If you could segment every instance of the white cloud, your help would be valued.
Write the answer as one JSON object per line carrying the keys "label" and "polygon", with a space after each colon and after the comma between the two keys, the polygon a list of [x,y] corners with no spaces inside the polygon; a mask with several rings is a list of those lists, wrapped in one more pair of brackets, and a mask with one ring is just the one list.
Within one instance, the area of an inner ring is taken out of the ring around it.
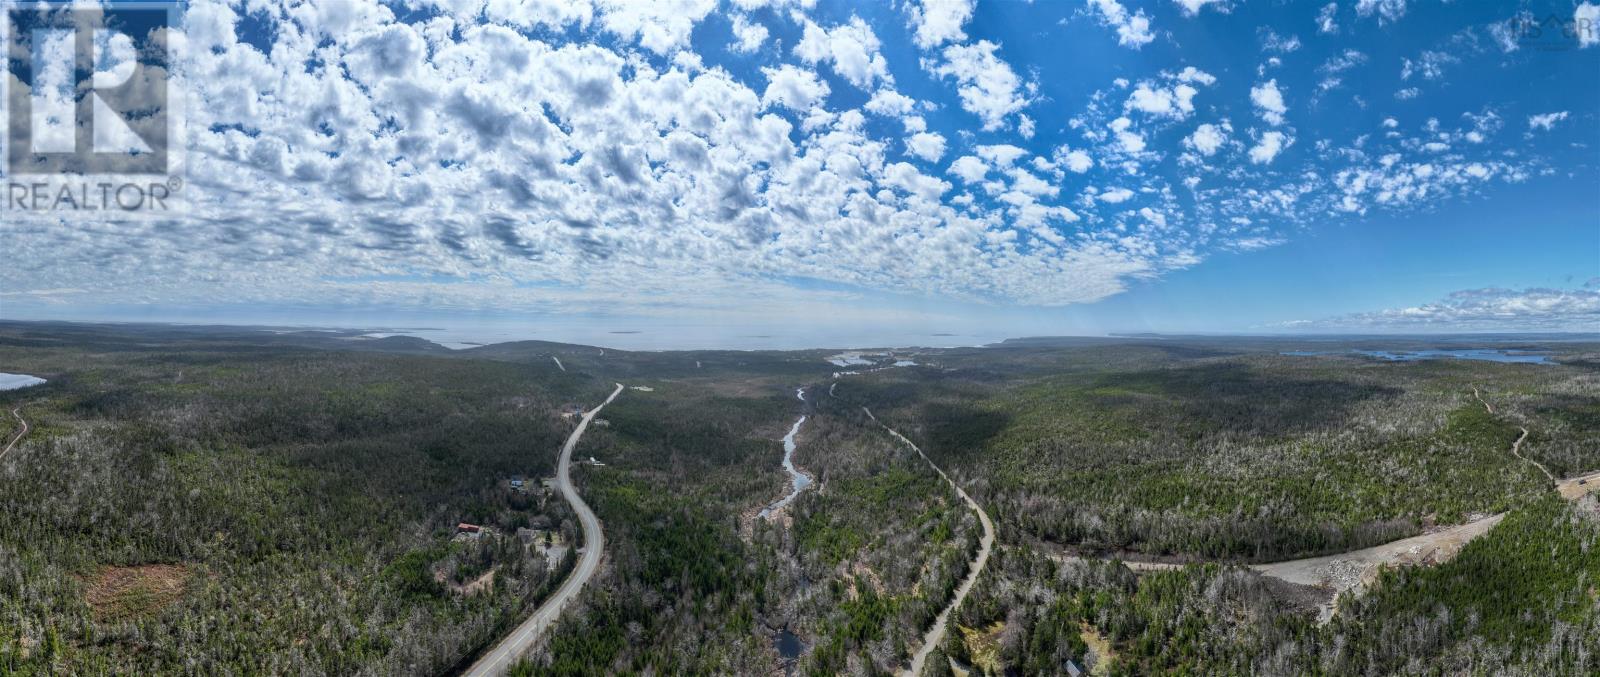
{"label": "white cloud", "polygon": [[767,28],[759,23],[750,22],[744,15],[734,15],[732,22],[732,31],[737,41],[731,47],[734,51],[747,54],[758,51],[769,35]]}
{"label": "white cloud", "polygon": [[[687,46],[694,26],[715,8],[716,0],[597,0],[596,4],[601,10],[600,24],[606,31],[625,38],[636,38],[640,45],[658,54],[667,54]],[[338,5],[343,3],[335,2],[329,4]]]}
{"label": "white cloud", "polygon": [[781,105],[797,111],[804,111],[819,103],[829,95],[831,89],[813,71],[786,64],[776,68],[762,68],[768,80],[768,85],[761,99],[763,106]]}
{"label": "white cloud", "polygon": [[970,45],[949,45],[943,52],[945,61],[932,70],[935,75],[955,78],[963,109],[981,117],[985,131],[993,131],[1004,127],[1006,117],[1023,109],[1029,103],[1021,91],[1022,82],[1009,65],[996,56],[998,45],[984,39]]}
{"label": "white cloud", "polygon": [[1274,79],[1251,88],[1251,100],[1262,119],[1273,125],[1281,125],[1285,120],[1284,116],[1287,110],[1282,93]]}
{"label": "white cloud", "polygon": [[1208,157],[1214,155],[1226,141],[1226,123],[1222,126],[1206,123],[1198,126],[1195,130],[1185,141],[1186,145]]}
{"label": "white cloud", "polygon": [[990,168],[979,158],[969,155],[959,158],[951,163],[948,172],[960,178],[965,182],[971,184],[983,181]]}
{"label": "white cloud", "polygon": [[1298,36],[1293,35],[1285,36],[1280,35],[1269,29],[1262,33],[1261,39],[1264,52],[1290,53],[1298,50],[1302,46]]}
{"label": "white cloud", "polygon": [[946,141],[942,135],[929,132],[921,132],[912,135],[906,142],[907,150],[913,155],[929,162],[937,161],[944,154]]}
{"label": "white cloud", "polygon": [[1154,35],[1151,31],[1149,19],[1142,10],[1130,15],[1124,6],[1116,0],[1088,0],[1088,6],[1099,15],[1102,25],[1116,28],[1120,45],[1137,49],[1154,40]]}
{"label": "white cloud", "polygon": [[1326,34],[1334,34],[1338,32],[1338,26],[1336,18],[1338,9],[1338,2],[1331,2],[1321,8],[1317,16],[1317,24],[1319,33]]}
{"label": "white cloud", "polygon": [[1094,163],[1090,155],[1086,152],[1082,150],[1071,150],[1061,154],[1061,160],[1069,170],[1075,173],[1081,174],[1086,172],[1093,167]]}
{"label": "white cloud", "polygon": [[1409,100],[1417,98],[1420,94],[1420,89],[1415,87],[1410,87],[1397,90],[1394,95],[1397,100]]}
{"label": "white cloud", "polygon": [[890,116],[901,116],[910,113],[915,107],[916,102],[912,99],[899,93],[891,88],[885,87],[876,92],[864,107],[868,111],[879,115]]}
{"label": "white cloud", "polygon": [[[1537,149],[1483,133],[1475,122],[1392,138],[1374,128],[1370,142],[1307,130],[1326,145],[1306,159],[1282,152],[1300,131],[1237,130],[1210,116],[1220,142],[1188,120],[1215,78],[1195,68],[1162,73],[1128,52],[1126,82],[1091,97],[1080,109],[1039,114],[1041,143],[1025,141],[1032,73],[1005,65],[990,44],[939,44],[919,56],[966,91],[899,93],[851,22],[804,34],[807,2],[780,2],[756,14],[733,13],[734,33],[702,36],[753,51],[733,68],[717,44],[700,56],[686,40],[703,16],[692,2],[677,16],[622,3],[471,1],[396,19],[392,3],[354,1],[286,6],[194,0],[191,43],[178,81],[190,94],[189,217],[180,229],[161,222],[116,224],[116,238],[93,216],[79,229],[28,216],[6,215],[8,266],[0,270],[0,289],[76,289],[71,298],[102,304],[253,302],[505,309],[552,315],[599,307],[635,313],[742,313],[739,299],[753,293],[786,302],[816,302],[819,292],[787,286],[797,276],[861,290],[989,302],[1053,305],[1091,301],[1122,291],[1126,282],[1189,266],[1218,250],[1247,248],[1323,221],[1339,210],[1418,209],[1493,181],[1520,182],[1548,168]],[[274,44],[268,53],[240,40],[235,12],[254,6]],[[773,34],[753,37],[773,15],[790,19],[794,34],[779,51]],[[1252,163],[1200,162],[1208,148],[1225,157],[1248,148]],[[872,99],[852,110],[867,94],[828,91],[853,78]],[[1070,120],[1071,147],[1052,133],[1063,118]],[[958,102],[985,123],[946,114]],[[735,0],[735,8],[770,6],[760,0]],[[923,116],[939,115],[939,133],[930,132]]]}
{"label": "white cloud", "polygon": [[1126,188],[1113,188],[1097,194],[1097,199],[1104,202],[1115,204],[1119,204],[1130,200],[1134,195],[1133,191]]}
{"label": "white cloud", "polygon": [[793,51],[805,64],[814,65],[823,62],[830,63],[835,73],[858,88],[868,91],[875,82],[888,77],[887,62],[879,52],[880,42],[870,27],[858,17],[852,17],[849,22],[826,30],[809,21],[805,21],[802,38]]}
{"label": "white cloud", "polygon": [[1519,290],[1495,288],[1455,291],[1440,301],[1418,305],[1336,317],[1316,322],[1318,326],[1365,327],[1404,330],[1446,330],[1561,331],[1565,330],[1592,331],[1600,324],[1600,289],[1587,288],[1573,289],[1532,288]]}
{"label": "white cloud", "polygon": [[1573,17],[1580,48],[1585,48],[1600,44],[1600,5],[1592,4],[1586,1],[1576,6]]}
{"label": "white cloud", "polygon": [[1126,102],[1126,108],[1143,112],[1151,115],[1164,116],[1176,114],[1175,98],[1171,90],[1161,89],[1152,89],[1148,83],[1140,83]]}
{"label": "white cloud", "polygon": [[1184,82],[1197,83],[1209,86],[1216,82],[1216,78],[1207,72],[1198,69],[1192,66],[1186,66],[1183,70],[1178,73],[1176,77],[1180,82]]}
{"label": "white cloud", "polygon": [[1529,116],[1528,123],[1530,130],[1537,129],[1547,131],[1551,130],[1557,122],[1565,120],[1569,114],[1566,110],[1549,113]]}
{"label": "white cloud", "polygon": [[1203,8],[1209,5],[1216,5],[1221,11],[1226,11],[1226,5],[1220,4],[1224,0],[1172,0],[1180,6],[1185,16],[1190,17],[1196,16]]}
{"label": "white cloud", "polygon": [[972,15],[976,0],[918,0],[910,3],[911,25],[914,30],[914,40],[921,49],[931,49],[952,41],[963,41],[967,38],[962,28]]}
{"label": "white cloud", "polygon": [[1121,117],[1111,122],[1110,129],[1115,135],[1122,152],[1131,153],[1141,153],[1146,147],[1146,142],[1141,135],[1130,130],[1132,122],[1126,117]]}
{"label": "white cloud", "polygon": [[1357,0],[1356,9],[1358,16],[1365,18],[1375,14],[1379,17],[1380,23],[1387,23],[1399,20],[1406,12],[1407,0]]}
{"label": "white cloud", "polygon": [[1292,142],[1284,133],[1277,131],[1269,131],[1260,135],[1255,146],[1249,150],[1249,158],[1252,164],[1264,164],[1271,163],[1288,144]]}
{"label": "white cloud", "polygon": [[1431,50],[1424,50],[1416,60],[1403,59],[1401,76],[1402,80],[1408,80],[1414,75],[1419,75],[1425,79],[1433,80],[1442,77],[1445,66],[1459,62],[1459,58],[1446,52]]}

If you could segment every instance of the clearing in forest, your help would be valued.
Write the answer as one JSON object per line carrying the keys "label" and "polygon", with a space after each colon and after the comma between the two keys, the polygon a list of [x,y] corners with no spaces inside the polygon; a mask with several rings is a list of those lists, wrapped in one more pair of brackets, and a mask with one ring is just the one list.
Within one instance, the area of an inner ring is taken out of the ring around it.
{"label": "clearing in forest", "polygon": [[155,614],[178,600],[185,590],[191,572],[188,566],[180,564],[152,564],[135,566],[103,566],[88,584],[87,600],[97,620],[112,621]]}

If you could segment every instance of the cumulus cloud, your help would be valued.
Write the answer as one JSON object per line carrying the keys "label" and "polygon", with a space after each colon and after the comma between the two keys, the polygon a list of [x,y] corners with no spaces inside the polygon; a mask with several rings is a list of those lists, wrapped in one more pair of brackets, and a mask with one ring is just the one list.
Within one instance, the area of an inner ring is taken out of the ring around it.
{"label": "cumulus cloud", "polygon": [[1133,191],[1126,188],[1114,188],[1102,192],[1097,195],[1097,199],[1104,202],[1116,204],[1125,202],[1131,199],[1134,195]]}
{"label": "cumulus cloud", "polygon": [[1275,126],[1283,124],[1287,108],[1282,94],[1275,79],[1252,87],[1250,94],[1252,103],[1263,120]]}
{"label": "cumulus cloud", "polygon": [[914,42],[922,49],[931,49],[952,41],[964,41],[966,37],[963,28],[972,15],[976,0],[918,0],[909,5]]}
{"label": "cumulus cloud", "polygon": [[943,52],[944,62],[932,70],[937,76],[954,78],[963,109],[981,117],[985,131],[993,131],[1006,126],[1006,118],[1029,105],[1023,91],[1023,83],[1010,66],[995,54],[1000,45],[984,40],[968,45],[949,45]]}
{"label": "cumulus cloud", "polygon": [[1208,157],[1214,155],[1226,142],[1227,126],[1225,122],[1222,126],[1206,123],[1198,126],[1195,130],[1185,141],[1187,146]]}
{"label": "cumulus cloud", "polygon": [[[706,2],[532,2],[497,0],[439,3],[430,12],[399,12],[394,4],[365,0],[296,4],[193,1],[178,82],[192,101],[184,219],[113,223],[102,215],[64,229],[59,219],[6,214],[8,266],[0,270],[0,289],[74,291],[59,297],[101,304],[272,302],[577,312],[597,307],[643,313],[734,312],[751,293],[787,302],[819,297],[786,282],[799,276],[863,293],[894,292],[973,301],[1051,305],[1092,301],[1123,290],[1124,282],[1194,265],[1213,252],[1261,247],[1346,212],[1413,209],[1548,170],[1535,144],[1499,142],[1487,113],[1407,134],[1396,125],[1353,139],[1319,128],[1314,159],[1283,154],[1299,132],[1284,126],[1236,131],[1223,117],[1187,123],[1211,103],[1217,78],[1191,65],[1176,73],[1157,70],[1132,53],[1116,66],[1125,81],[1037,116],[1040,143],[1029,139],[1035,79],[1060,75],[1007,65],[997,44],[965,37],[972,3],[907,5],[923,50],[911,57],[955,87],[898,91],[883,60],[905,57],[876,43],[903,22],[816,15],[806,0],[733,0],[731,34],[701,35]],[[1098,22],[1115,15],[1128,47],[1153,40],[1147,18],[1117,3],[1097,2],[1084,12]],[[794,38],[774,41],[772,18],[789,21]],[[1279,90],[1278,106],[1251,104],[1262,118],[1287,112]],[[1498,115],[1519,121],[1530,112],[1507,106]],[[7,296],[7,307],[52,295]],[[239,34],[249,6],[252,36]],[[66,72],[39,75],[70,83]]]}
{"label": "cumulus cloud", "polygon": [[768,85],[761,99],[764,106],[784,106],[794,110],[806,110],[817,104],[830,94],[830,88],[813,71],[786,64],[778,68],[762,68],[768,80]]}
{"label": "cumulus cloud", "polygon": [[1334,34],[1338,32],[1339,28],[1337,22],[1337,18],[1338,6],[1337,2],[1330,2],[1319,10],[1316,18],[1316,22],[1319,33],[1326,34]]}
{"label": "cumulus cloud", "polygon": [[1082,150],[1068,150],[1063,152],[1059,156],[1060,160],[1067,169],[1075,173],[1081,174],[1090,170],[1094,164],[1092,157],[1086,152]]}
{"label": "cumulus cloud", "polygon": [[1556,123],[1566,119],[1569,114],[1567,111],[1560,111],[1550,113],[1533,115],[1528,118],[1528,125],[1531,131],[1535,129],[1547,131],[1552,130]]}
{"label": "cumulus cloud", "polygon": [[805,22],[802,39],[794,48],[794,54],[810,66],[826,61],[841,78],[862,89],[870,89],[875,82],[888,76],[887,62],[879,52],[880,42],[870,27],[858,17],[852,17],[848,23],[826,30],[809,21]]}
{"label": "cumulus cloud", "polygon": [[1141,9],[1131,15],[1124,6],[1116,0],[1088,0],[1088,6],[1096,14],[1103,25],[1116,29],[1119,45],[1137,49],[1154,40],[1149,19]]}
{"label": "cumulus cloud", "polygon": [[1284,133],[1277,131],[1268,131],[1258,137],[1256,145],[1249,149],[1249,158],[1252,164],[1264,164],[1271,163],[1278,155],[1291,141]]}
{"label": "cumulus cloud", "polygon": [[942,135],[929,132],[921,132],[912,135],[906,142],[908,152],[917,157],[930,162],[936,161],[944,154],[946,141]]}
{"label": "cumulus cloud", "polygon": [[1261,32],[1262,49],[1267,52],[1288,53],[1296,51],[1302,46],[1298,36],[1293,35],[1283,36],[1272,30],[1266,29]]}
{"label": "cumulus cloud", "polygon": [[737,41],[731,46],[734,51],[748,54],[758,51],[769,35],[768,29],[763,25],[749,21],[744,15],[735,15],[732,20],[732,31]]}
{"label": "cumulus cloud", "polygon": [[1474,330],[1521,331],[1593,331],[1600,326],[1600,288],[1565,289],[1536,288],[1522,289],[1483,288],[1453,292],[1440,301],[1418,305],[1336,317],[1317,322],[1321,326],[1374,328],[1427,331]]}
{"label": "cumulus cloud", "polygon": [[1215,6],[1225,12],[1227,7],[1223,0],[1173,0],[1182,10],[1184,15],[1190,17],[1196,16],[1205,6]]}
{"label": "cumulus cloud", "polygon": [[1406,12],[1407,4],[1406,0],[1358,0],[1356,7],[1357,15],[1364,18],[1376,15],[1381,23],[1389,23],[1399,20]]}
{"label": "cumulus cloud", "polygon": [[[596,5],[602,8],[600,24],[608,32],[627,38],[637,39],[640,45],[658,54],[669,53],[687,46],[693,28],[716,6],[716,0],[597,0]],[[333,5],[343,4],[335,1]]]}

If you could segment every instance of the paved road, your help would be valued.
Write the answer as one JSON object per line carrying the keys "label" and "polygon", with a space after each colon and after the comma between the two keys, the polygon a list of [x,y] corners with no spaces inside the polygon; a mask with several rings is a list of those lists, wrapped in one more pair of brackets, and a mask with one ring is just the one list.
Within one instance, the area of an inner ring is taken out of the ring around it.
{"label": "paved road", "polygon": [[[880,422],[880,426],[917,452],[958,494],[978,516],[984,532],[980,542],[980,551],[970,566],[968,575],[957,589],[951,601],[937,616],[934,623],[925,634],[922,645],[913,656],[910,669],[902,674],[917,677],[921,675],[925,664],[931,652],[941,644],[946,633],[950,616],[970,592],[986,564],[991,552],[995,538],[993,523],[978,503],[974,500],[941,469],[929,459],[921,449],[904,436]],[[877,419],[863,406],[863,410],[876,423]]]}
{"label": "paved road", "polygon": [[501,675],[536,642],[542,634],[558,617],[565,604],[575,597],[597,570],[604,548],[604,537],[599,520],[575,489],[570,480],[570,464],[573,450],[592,419],[625,389],[620,382],[613,393],[600,405],[585,414],[562,448],[558,466],[557,485],[564,497],[578,514],[584,534],[584,546],[580,560],[574,570],[555,593],[540,606],[528,619],[518,626],[497,645],[481,657],[463,674],[469,677],[485,677]]}
{"label": "paved road", "polygon": [[20,408],[14,408],[12,411],[13,416],[17,419],[21,426],[18,432],[10,441],[3,450],[0,450],[0,458],[4,458],[12,449],[29,431],[29,425],[20,415]]}

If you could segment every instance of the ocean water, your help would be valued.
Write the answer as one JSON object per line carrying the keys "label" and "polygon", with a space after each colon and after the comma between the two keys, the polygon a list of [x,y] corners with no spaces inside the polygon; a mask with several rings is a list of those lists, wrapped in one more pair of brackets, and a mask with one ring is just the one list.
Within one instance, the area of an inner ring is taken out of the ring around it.
{"label": "ocean water", "polygon": [[1393,350],[1307,351],[1285,351],[1280,354],[1291,356],[1317,356],[1335,354],[1357,354],[1389,361],[1414,361],[1430,359],[1460,359],[1486,361],[1504,363],[1555,364],[1547,354],[1524,351],[1511,351],[1500,349],[1427,349],[1423,350]]}

